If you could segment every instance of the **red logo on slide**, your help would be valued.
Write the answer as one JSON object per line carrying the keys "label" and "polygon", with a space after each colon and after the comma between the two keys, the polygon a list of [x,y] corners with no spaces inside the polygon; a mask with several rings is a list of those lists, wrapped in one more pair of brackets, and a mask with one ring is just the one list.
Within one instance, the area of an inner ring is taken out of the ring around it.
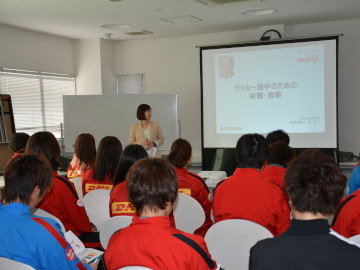
{"label": "red logo on slide", "polygon": [[222,56],[224,57],[219,57],[219,67],[220,71],[219,76],[226,79],[230,78],[234,76],[233,67],[234,69],[234,56]]}
{"label": "red logo on slide", "polygon": [[66,253],[67,259],[71,261],[75,259],[75,254],[72,248],[70,247],[68,247],[66,251]]}

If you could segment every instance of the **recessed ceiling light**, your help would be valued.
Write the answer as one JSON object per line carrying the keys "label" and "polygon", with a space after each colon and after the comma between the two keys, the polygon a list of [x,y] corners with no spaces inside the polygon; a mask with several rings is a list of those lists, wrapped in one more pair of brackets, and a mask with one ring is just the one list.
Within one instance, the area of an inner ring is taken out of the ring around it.
{"label": "recessed ceiling light", "polygon": [[252,16],[260,16],[272,14],[277,10],[271,9],[264,9],[252,8],[254,9],[249,9],[241,11],[242,16],[243,15]]}
{"label": "recessed ceiling light", "polygon": [[112,29],[126,29],[132,27],[132,25],[126,24],[103,24],[105,25],[100,25],[101,28]]}
{"label": "recessed ceiling light", "polygon": [[164,10],[160,9],[156,9],[153,11],[158,12],[162,12]]}

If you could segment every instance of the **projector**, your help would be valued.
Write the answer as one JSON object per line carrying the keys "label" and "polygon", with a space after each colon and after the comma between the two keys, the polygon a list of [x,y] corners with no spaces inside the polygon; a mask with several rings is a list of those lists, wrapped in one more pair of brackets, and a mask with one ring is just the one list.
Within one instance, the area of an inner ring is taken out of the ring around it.
{"label": "projector", "polygon": [[197,174],[202,177],[205,181],[207,185],[215,185],[220,181],[228,177],[225,171],[201,171],[201,172]]}

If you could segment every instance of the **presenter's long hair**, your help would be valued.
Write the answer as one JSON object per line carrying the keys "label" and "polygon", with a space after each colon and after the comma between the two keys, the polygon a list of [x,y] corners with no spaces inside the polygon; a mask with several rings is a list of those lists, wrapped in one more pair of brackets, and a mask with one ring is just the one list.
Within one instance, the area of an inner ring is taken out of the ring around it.
{"label": "presenter's long hair", "polygon": [[114,177],[114,182],[113,189],[114,189],[116,185],[125,181],[126,181],[126,176],[130,168],[136,161],[146,157],[148,157],[148,155],[145,149],[139,145],[128,145],[124,150],[122,153],[121,158]]}
{"label": "presenter's long hair", "polygon": [[98,151],[96,156],[94,168],[93,172],[92,177],[100,182],[102,182],[107,175],[110,179],[113,179],[117,165],[118,165],[122,151],[122,145],[120,141],[115,137],[111,136],[107,136],[102,139],[99,144]]}
{"label": "presenter's long hair", "polygon": [[168,156],[167,159],[176,167],[181,168],[185,166],[191,156],[192,150],[192,148],[189,142],[183,139],[178,139],[173,142],[173,143],[171,147],[171,151]]}

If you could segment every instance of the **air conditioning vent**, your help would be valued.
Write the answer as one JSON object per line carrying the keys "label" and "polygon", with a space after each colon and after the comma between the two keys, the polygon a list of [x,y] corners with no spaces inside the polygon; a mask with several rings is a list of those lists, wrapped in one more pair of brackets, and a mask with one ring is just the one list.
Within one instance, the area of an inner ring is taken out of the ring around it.
{"label": "air conditioning vent", "polygon": [[263,0],[195,0],[195,1],[200,3],[204,5],[209,7],[213,6],[226,5],[243,4],[258,2],[260,2]]}
{"label": "air conditioning vent", "polygon": [[152,32],[144,30],[140,30],[142,31],[131,32],[123,33],[128,35],[135,36],[146,35],[153,34]]}

